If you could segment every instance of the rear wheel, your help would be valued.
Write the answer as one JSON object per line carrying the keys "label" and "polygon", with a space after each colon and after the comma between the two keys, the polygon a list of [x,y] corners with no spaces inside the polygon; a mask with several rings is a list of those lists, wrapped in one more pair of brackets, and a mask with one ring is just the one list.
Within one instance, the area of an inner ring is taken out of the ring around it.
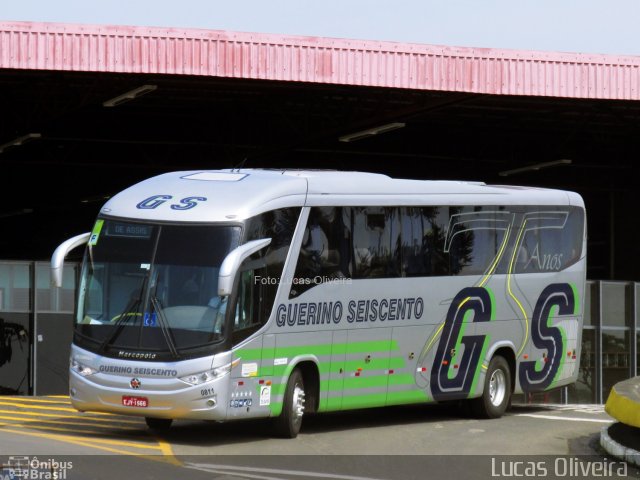
{"label": "rear wheel", "polygon": [[305,396],[303,376],[299,369],[295,369],[289,378],[287,384],[284,397],[282,413],[275,420],[275,430],[278,435],[287,438],[295,438],[299,433],[301,426],[305,408]]}
{"label": "rear wheel", "polygon": [[481,397],[471,400],[470,405],[475,416],[483,418],[497,418],[503,415],[510,403],[512,387],[511,373],[507,361],[501,356],[494,356],[490,361],[485,378],[483,393]]}
{"label": "rear wheel", "polygon": [[146,425],[152,430],[157,432],[168,431],[173,421],[172,419],[157,418],[149,417],[145,417]]}

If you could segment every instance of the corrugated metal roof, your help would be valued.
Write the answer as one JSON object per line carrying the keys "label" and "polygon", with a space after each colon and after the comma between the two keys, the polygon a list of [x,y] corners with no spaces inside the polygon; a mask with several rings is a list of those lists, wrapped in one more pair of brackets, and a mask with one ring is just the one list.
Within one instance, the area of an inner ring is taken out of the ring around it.
{"label": "corrugated metal roof", "polygon": [[451,47],[415,44],[187,29],[83,25],[25,22],[0,22],[0,68],[192,75],[321,83],[494,94],[640,100],[640,57]]}

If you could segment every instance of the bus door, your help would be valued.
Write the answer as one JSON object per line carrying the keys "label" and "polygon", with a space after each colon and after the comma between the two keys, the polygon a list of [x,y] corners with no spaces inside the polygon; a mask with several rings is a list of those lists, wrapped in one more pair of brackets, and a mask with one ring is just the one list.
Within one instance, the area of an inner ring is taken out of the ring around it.
{"label": "bus door", "polygon": [[392,328],[362,328],[349,330],[347,336],[347,345],[344,376],[344,393],[342,405],[342,409],[372,407],[385,405],[387,392],[389,373],[389,350],[391,342]]}
{"label": "bus door", "polygon": [[329,411],[334,410],[338,410],[342,408],[342,404],[345,373],[345,363],[347,344],[347,330],[337,330],[333,332],[331,350],[330,369],[328,383],[328,387],[325,392],[321,392],[321,406],[324,402],[326,406],[323,410]]}
{"label": "bus door", "polygon": [[430,398],[429,388],[430,374],[435,350],[433,346],[436,342],[435,333],[438,329],[438,325],[422,325],[416,326],[394,327],[390,349],[388,391],[386,405],[393,405],[426,401]]}

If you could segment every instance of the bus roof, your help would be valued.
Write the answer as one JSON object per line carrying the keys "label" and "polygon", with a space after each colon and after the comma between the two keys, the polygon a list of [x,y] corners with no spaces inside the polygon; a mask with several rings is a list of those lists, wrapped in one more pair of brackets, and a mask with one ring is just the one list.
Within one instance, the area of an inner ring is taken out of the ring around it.
{"label": "bus roof", "polygon": [[328,205],[561,205],[585,206],[580,196],[572,192],[531,187],[489,185],[479,182],[395,179],[382,174],[344,171],[308,170],[226,169],[172,172],[149,178],[122,191],[109,200],[100,211],[104,215],[152,221],[225,222],[239,221],[269,210],[286,207]]}

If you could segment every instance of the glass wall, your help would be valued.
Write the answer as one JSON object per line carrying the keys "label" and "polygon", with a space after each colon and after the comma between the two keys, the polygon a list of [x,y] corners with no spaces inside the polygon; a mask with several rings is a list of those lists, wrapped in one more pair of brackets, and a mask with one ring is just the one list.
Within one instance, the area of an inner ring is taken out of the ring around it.
{"label": "glass wall", "polygon": [[632,340],[631,329],[635,322],[634,317],[635,308],[633,298],[633,291],[628,283],[616,282],[600,282],[601,316],[601,338],[602,352],[601,356],[602,368],[602,394],[601,401],[605,403],[612,386],[616,383],[632,376],[631,358]]}
{"label": "glass wall", "polygon": [[595,403],[597,396],[596,373],[597,369],[596,340],[596,330],[592,328],[583,330],[582,341],[582,351],[580,361],[579,374],[576,384],[570,387],[568,391],[568,401],[571,403]]}
{"label": "glass wall", "polygon": [[0,262],[0,330],[0,383],[0,394],[13,395],[27,395],[31,390],[30,372],[31,316],[31,262]]}
{"label": "glass wall", "polygon": [[28,312],[30,309],[30,264],[26,262],[5,262],[0,265],[0,312]]}
{"label": "glass wall", "polygon": [[603,329],[602,334],[602,394],[603,401],[606,401],[611,389],[616,383],[631,377],[630,366],[630,347],[631,339],[628,331],[615,331]]}
{"label": "glass wall", "polygon": [[51,283],[50,264],[47,262],[38,262],[35,269],[36,281],[36,307],[39,312],[71,313],[74,311],[76,271],[76,264],[64,263],[62,288],[52,288]]}
{"label": "glass wall", "polygon": [[627,284],[614,282],[601,282],[602,319],[602,327],[617,327],[628,328],[628,319],[631,315],[628,311],[629,302],[627,300]]}
{"label": "glass wall", "polygon": [[49,262],[35,262],[1,261],[0,266],[0,326],[1,330],[0,355],[0,394],[18,395],[37,394],[63,394],[67,392],[68,384],[68,359],[73,329],[72,314],[74,307],[77,264],[65,263],[62,288],[51,288]]}
{"label": "glass wall", "polygon": [[640,333],[636,333],[636,371],[635,376],[636,374],[637,376],[640,371]]}

